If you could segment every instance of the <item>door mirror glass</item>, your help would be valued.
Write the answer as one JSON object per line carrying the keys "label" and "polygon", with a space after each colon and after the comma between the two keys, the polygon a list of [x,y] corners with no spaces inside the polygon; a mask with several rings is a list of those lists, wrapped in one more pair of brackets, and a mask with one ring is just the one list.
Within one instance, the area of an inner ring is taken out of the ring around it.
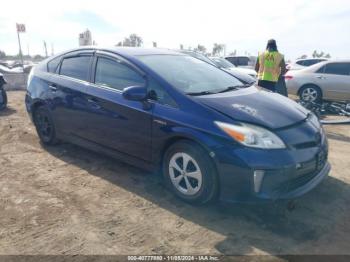
{"label": "door mirror glass", "polygon": [[147,88],[144,86],[132,86],[130,87],[124,88],[122,94],[125,99],[135,101],[143,101],[147,99]]}

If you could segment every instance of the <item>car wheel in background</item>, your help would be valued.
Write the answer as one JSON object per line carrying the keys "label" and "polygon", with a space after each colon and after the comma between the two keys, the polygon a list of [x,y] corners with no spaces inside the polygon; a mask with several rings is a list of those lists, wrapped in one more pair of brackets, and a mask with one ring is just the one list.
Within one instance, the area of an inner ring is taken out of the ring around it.
{"label": "car wheel in background", "polygon": [[2,110],[6,108],[7,104],[7,95],[5,90],[1,87],[0,88],[0,110]]}
{"label": "car wheel in background", "polygon": [[53,145],[57,143],[58,141],[56,137],[56,132],[53,120],[49,111],[45,106],[40,106],[34,111],[34,115],[33,117],[35,126],[40,139],[44,145]]}
{"label": "car wheel in background", "polygon": [[165,153],[163,164],[163,173],[167,186],[181,199],[192,204],[205,204],[215,200],[218,190],[218,180],[214,164],[208,153],[198,145],[190,141],[184,140],[174,143]]}
{"label": "car wheel in background", "polygon": [[318,86],[309,84],[311,85],[306,85],[301,88],[299,92],[299,96],[302,101],[309,102],[317,102],[321,101],[322,97],[322,93],[320,88]]}

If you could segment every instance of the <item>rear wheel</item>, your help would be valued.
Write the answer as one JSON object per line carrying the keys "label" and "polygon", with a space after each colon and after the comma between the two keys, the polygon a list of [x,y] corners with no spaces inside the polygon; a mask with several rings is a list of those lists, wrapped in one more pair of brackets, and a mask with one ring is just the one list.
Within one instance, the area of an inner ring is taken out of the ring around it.
{"label": "rear wheel", "polygon": [[319,87],[314,85],[306,85],[302,87],[299,92],[299,96],[302,101],[309,102],[317,102],[321,101],[322,97],[322,93]]}
{"label": "rear wheel", "polygon": [[178,197],[187,202],[194,204],[205,204],[215,199],[218,191],[218,181],[213,162],[206,151],[196,144],[190,141],[184,140],[172,145],[166,152],[163,163],[163,172],[165,180],[168,186]]}
{"label": "rear wheel", "polygon": [[6,91],[2,88],[4,87],[0,87],[0,110],[2,110],[6,108],[7,104],[7,96]]}
{"label": "rear wheel", "polygon": [[34,113],[34,123],[39,137],[43,144],[49,145],[53,145],[57,143],[58,141],[56,137],[56,132],[53,120],[51,115],[48,109],[44,106],[41,106],[35,110]]}

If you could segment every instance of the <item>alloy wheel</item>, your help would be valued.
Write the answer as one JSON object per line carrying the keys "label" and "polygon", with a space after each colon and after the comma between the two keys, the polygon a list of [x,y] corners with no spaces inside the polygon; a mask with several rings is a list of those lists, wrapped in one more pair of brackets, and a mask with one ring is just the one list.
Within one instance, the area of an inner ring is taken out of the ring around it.
{"label": "alloy wheel", "polygon": [[169,172],[171,181],[175,188],[183,194],[188,196],[196,194],[201,189],[202,183],[202,173],[196,160],[188,154],[183,152],[179,152],[174,154],[171,158],[169,162]]}
{"label": "alloy wheel", "polygon": [[301,96],[302,100],[304,101],[313,102],[317,100],[318,94],[317,90],[313,89],[315,88],[309,87],[307,88],[306,88],[302,91]]}

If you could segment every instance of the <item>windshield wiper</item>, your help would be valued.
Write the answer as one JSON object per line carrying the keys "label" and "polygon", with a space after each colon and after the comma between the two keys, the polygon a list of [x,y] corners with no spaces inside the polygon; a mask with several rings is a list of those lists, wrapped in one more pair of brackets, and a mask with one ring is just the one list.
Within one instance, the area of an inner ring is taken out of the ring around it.
{"label": "windshield wiper", "polygon": [[186,93],[187,95],[196,96],[204,95],[215,94],[214,92],[206,91],[202,91],[200,92],[190,92]]}
{"label": "windshield wiper", "polygon": [[245,85],[230,86],[218,92],[219,93],[221,93],[235,90],[248,87],[252,85],[253,84],[243,84]]}

